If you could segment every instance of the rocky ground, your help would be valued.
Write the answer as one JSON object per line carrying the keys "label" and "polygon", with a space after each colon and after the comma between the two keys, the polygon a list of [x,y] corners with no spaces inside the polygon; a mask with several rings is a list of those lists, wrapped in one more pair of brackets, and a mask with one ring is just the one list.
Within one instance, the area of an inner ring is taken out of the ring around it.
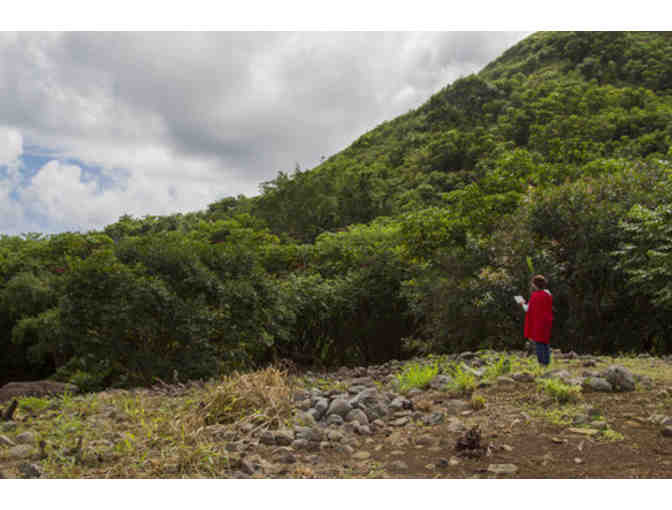
{"label": "rocky ground", "polygon": [[668,478],[672,473],[672,360],[646,356],[617,358],[585,356],[555,351],[551,368],[543,371],[524,353],[479,352],[341,369],[333,372],[290,374],[275,369],[204,383],[161,385],[148,389],[108,391],[96,394],[17,398],[16,409],[10,413],[10,401],[6,401],[0,428],[0,476],[8,478],[202,477],[237,478],[512,478]]}

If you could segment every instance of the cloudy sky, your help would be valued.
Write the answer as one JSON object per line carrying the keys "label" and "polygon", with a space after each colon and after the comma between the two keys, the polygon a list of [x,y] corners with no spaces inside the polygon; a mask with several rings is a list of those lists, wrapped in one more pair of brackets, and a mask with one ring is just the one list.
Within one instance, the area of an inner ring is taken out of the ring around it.
{"label": "cloudy sky", "polygon": [[0,234],[96,229],[115,221],[121,215],[166,214],[199,210],[225,195],[256,195],[259,184],[298,164],[305,169],[346,147],[364,132],[425,102],[429,96],[461,76],[475,72],[525,36],[527,32],[350,32],[222,32],[89,32],[0,32]]}

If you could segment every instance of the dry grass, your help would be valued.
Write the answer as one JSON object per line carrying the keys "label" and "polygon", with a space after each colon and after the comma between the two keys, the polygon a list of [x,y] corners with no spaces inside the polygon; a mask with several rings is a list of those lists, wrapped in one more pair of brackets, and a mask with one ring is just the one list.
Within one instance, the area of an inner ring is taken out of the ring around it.
{"label": "dry grass", "polygon": [[247,422],[251,423],[258,427],[277,429],[291,418],[292,410],[292,386],[286,372],[270,367],[260,371],[244,374],[235,374],[226,378],[212,390],[206,399],[201,415],[205,425],[240,423]]}

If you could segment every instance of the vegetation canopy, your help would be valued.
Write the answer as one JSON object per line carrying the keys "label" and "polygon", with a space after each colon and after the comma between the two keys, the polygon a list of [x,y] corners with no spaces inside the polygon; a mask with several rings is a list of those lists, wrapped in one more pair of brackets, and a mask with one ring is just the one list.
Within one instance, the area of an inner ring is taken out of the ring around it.
{"label": "vegetation canopy", "polygon": [[[670,260],[672,141],[672,34],[648,32],[543,32],[528,37],[477,73],[457,80],[408,113],[380,125],[313,169],[296,168],[262,184],[258,197],[227,197],[198,212],[137,218],[126,215],[100,231],[0,236],[0,381],[53,377],[74,382],[84,390],[151,384],[159,380],[203,379],[289,359],[302,366],[360,365],[430,353],[521,348],[523,314],[511,296],[527,292],[532,269],[547,276],[554,299],[553,345],[562,349],[596,353],[636,352],[665,353],[672,352]],[[223,392],[213,409],[235,409],[241,402]],[[466,391],[473,386],[466,373],[460,383]],[[422,384],[408,375],[407,385]]]}

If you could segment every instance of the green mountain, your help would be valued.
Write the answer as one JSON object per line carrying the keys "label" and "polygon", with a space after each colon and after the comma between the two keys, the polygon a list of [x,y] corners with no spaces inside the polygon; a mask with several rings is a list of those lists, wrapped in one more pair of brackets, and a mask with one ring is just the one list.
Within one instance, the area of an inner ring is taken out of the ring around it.
{"label": "green mountain", "polygon": [[[653,154],[665,155],[670,145],[672,110],[672,34],[631,32],[552,32],[535,34],[515,45],[479,73],[456,80],[417,109],[383,124],[360,137],[349,147],[309,171],[279,174],[275,179],[262,185],[263,193],[252,201],[251,212],[266,221],[275,233],[287,233],[298,240],[311,241],[320,233],[431,205],[448,207],[456,201],[451,192],[481,181],[487,173],[520,171],[521,165],[534,166],[541,175],[530,177],[530,184],[549,180],[557,183],[569,173],[575,176],[591,171],[585,168],[600,160],[612,158],[643,158]],[[213,212],[221,204],[212,204]]]}

